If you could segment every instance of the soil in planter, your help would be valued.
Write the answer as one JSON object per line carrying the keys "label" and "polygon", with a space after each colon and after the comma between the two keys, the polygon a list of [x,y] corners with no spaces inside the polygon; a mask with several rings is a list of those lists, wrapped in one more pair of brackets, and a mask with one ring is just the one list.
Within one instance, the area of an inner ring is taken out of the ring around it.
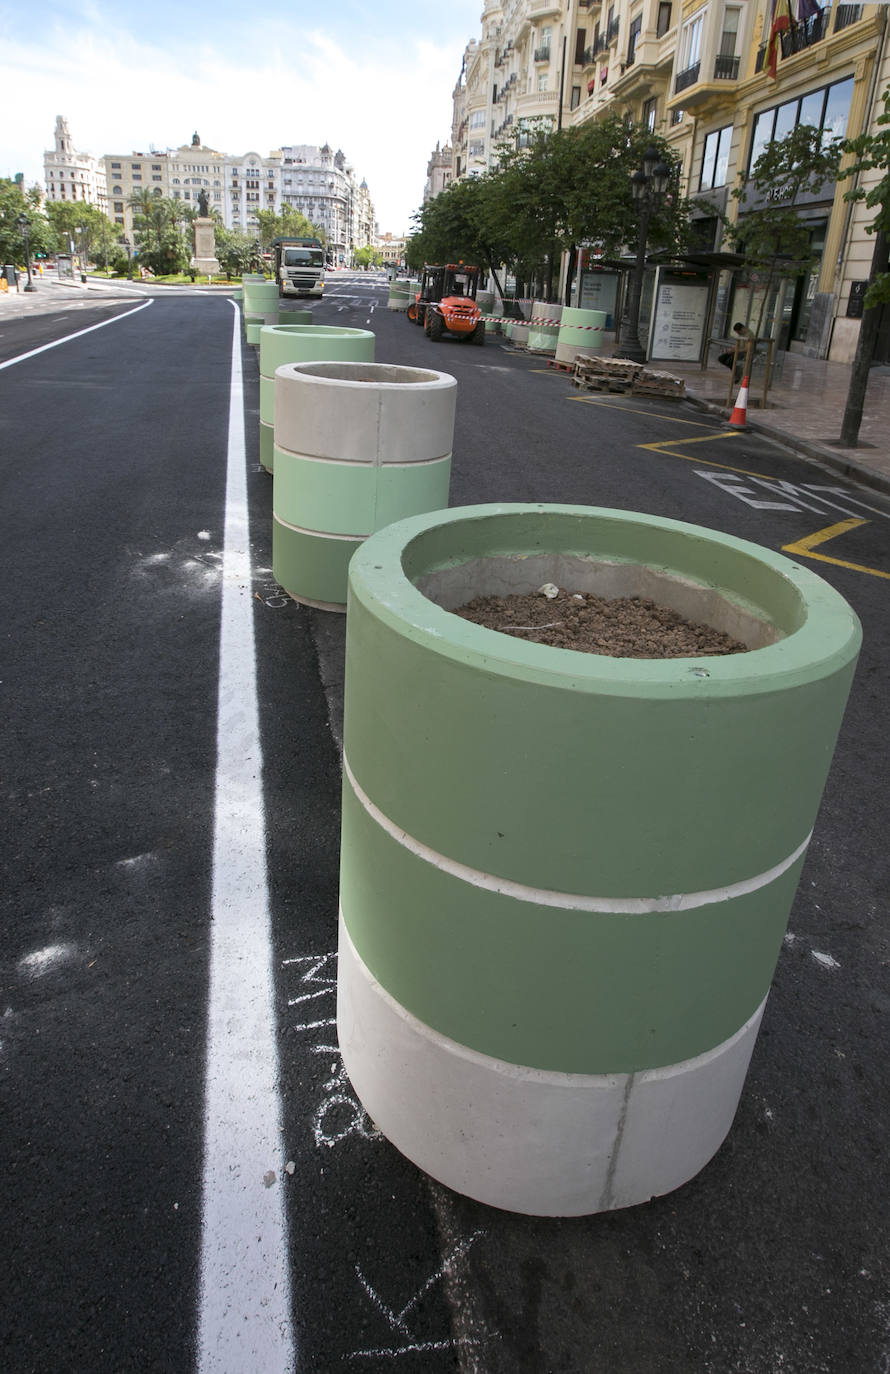
{"label": "soil in planter", "polygon": [[648,659],[723,655],[747,652],[747,646],[716,629],[688,621],[677,612],[642,597],[606,598],[559,589],[555,596],[541,592],[503,596],[479,596],[453,612],[480,626],[533,642],[607,656]]}

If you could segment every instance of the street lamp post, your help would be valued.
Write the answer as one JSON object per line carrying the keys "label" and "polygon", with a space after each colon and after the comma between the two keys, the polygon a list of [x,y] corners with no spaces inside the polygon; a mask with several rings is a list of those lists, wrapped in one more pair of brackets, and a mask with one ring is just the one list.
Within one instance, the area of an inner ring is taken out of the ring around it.
{"label": "street lamp post", "polygon": [[36,291],[36,287],[32,284],[29,241],[30,235],[30,221],[23,212],[17,219],[17,224],[24,241],[25,257],[26,261],[27,283],[23,290],[26,292],[32,292]]}
{"label": "street lamp post", "polygon": [[124,237],[122,244],[127,254],[128,260],[128,280],[132,280],[132,244],[130,240]]}
{"label": "street lamp post", "polygon": [[669,182],[670,169],[662,160],[658,149],[653,146],[645,152],[641,167],[630,175],[632,194],[639,216],[639,232],[636,259],[630,278],[620,330],[620,345],[614,356],[642,363],[646,361],[646,352],[639,339],[639,320],[642,290],[646,264],[646,248],[650,218],[662,202]]}

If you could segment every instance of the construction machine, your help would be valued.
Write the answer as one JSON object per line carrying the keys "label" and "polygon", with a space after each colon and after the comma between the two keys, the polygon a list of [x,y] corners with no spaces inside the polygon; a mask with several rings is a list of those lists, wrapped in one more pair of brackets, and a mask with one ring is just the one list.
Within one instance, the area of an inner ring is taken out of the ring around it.
{"label": "construction machine", "polygon": [[440,340],[446,332],[481,346],[485,344],[485,327],[476,298],[480,274],[478,267],[461,264],[425,265],[420,290],[406,311],[409,321],[421,326],[428,337],[435,341]]}

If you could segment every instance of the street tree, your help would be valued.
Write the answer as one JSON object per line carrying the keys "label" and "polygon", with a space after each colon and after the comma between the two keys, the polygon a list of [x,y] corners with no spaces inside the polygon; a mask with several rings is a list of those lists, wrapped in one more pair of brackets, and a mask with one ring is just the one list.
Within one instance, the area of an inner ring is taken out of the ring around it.
{"label": "street tree", "polygon": [[80,251],[84,262],[88,260],[106,262],[113,251],[114,245],[122,235],[122,227],[111,223],[107,217],[97,206],[82,202],[48,202],[45,212],[54,233],[53,250],[59,252]]}
{"label": "street tree", "polygon": [[185,270],[191,257],[191,247],[183,230],[183,203],[157,195],[145,187],[130,196],[129,203],[134,212],[134,234],[141,263],[147,265],[156,276],[174,274]]}
{"label": "street tree", "polygon": [[0,263],[25,263],[24,239],[17,221],[23,213],[29,221],[29,247],[32,255],[49,251],[52,246],[52,232],[49,224],[41,209],[41,194],[38,186],[25,190],[19,182],[5,178],[0,178]]}
{"label": "street tree", "polygon": [[301,212],[291,205],[284,205],[280,214],[270,211],[259,210],[256,215],[259,231],[260,244],[264,250],[268,250],[275,237],[316,237],[324,244],[325,240],[324,231],[314,224]]}
{"label": "street tree", "polygon": [[881,317],[881,307],[890,301],[890,86],[882,95],[883,110],[876,120],[877,130],[844,143],[844,152],[853,156],[854,161],[841,172],[841,179],[875,172],[880,174],[877,179],[869,178],[865,184],[859,183],[845,193],[845,201],[863,202],[876,215],[865,231],[874,236],[874,247],[856,352],[853,363],[839,442],[846,447],[855,447],[858,441],[870,369],[874,357]]}

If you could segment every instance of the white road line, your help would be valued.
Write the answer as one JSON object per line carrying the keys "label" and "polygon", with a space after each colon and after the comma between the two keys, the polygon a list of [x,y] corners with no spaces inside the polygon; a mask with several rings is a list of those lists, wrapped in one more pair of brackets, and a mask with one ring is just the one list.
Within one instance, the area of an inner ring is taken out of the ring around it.
{"label": "white road line", "polygon": [[285,1161],[281,1123],[263,809],[262,760],[257,707],[240,343],[240,310],[234,309],[220,643],[212,913],[205,1100],[202,1235],[197,1365],[200,1374],[291,1374],[295,1366],[284,1197]]}
{"label": "white road line", "polygon": [[151,298],[143,304],[114,317],[91,326],[44,345],[1,363],[0,370],[7,368],[60,345],[99,329],[118,322],[146,308],[152,303]]}

